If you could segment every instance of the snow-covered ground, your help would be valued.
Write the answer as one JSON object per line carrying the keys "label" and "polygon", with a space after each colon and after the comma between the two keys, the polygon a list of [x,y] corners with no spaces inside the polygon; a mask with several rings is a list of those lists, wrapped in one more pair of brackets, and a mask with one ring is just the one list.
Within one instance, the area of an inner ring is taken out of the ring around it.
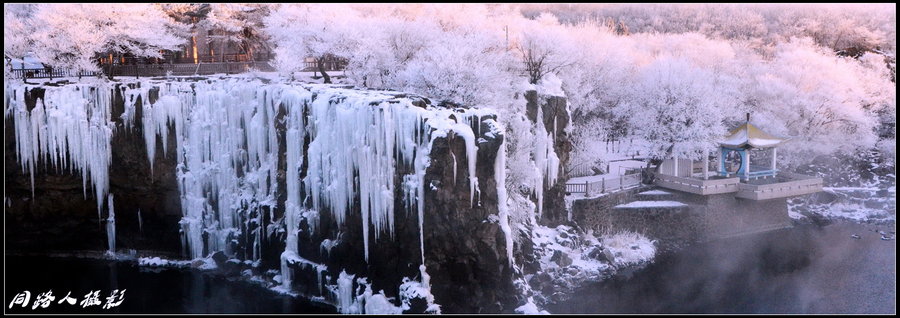
{"label": "snow-covered ground", "polygon": [[615,208],[660,208],[681,207],[688,206],[682,202],[672,201],[634,201],[628,203],[615,206]]}
{"label": "snow-covered ground", "polygon": [[788,209],[790,218],[800,220],[806,219],[813,215],[831,220],[847,220],[865,223],[877,223],[896,222],[896,197],[895,188],[892,187],[879,195],[879,188],[839,187],[832,188],[826,187],[821,194],[814,194],[808,197],[795,198],[788,200]]}

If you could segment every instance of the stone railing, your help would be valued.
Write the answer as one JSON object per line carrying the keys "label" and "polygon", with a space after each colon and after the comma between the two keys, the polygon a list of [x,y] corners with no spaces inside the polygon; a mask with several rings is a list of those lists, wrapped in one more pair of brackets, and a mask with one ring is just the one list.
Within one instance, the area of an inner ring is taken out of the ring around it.
{"label": "stone railing", "polygon": [[783,172],[778,174],[777,179],[778,182],[763,184],[741,183],[736,197],[754,200],[762,200],[803,195],[822,191],[823,183],[822,178]]}
{"label": "stone railing", "polygon": [[663,174],[656,174],[656,184],[661,187],[691,193],[703,195],[738,192],[738,184],[740,183],[738,177],[719,179],[704,180],[695,178],[681,177]]}

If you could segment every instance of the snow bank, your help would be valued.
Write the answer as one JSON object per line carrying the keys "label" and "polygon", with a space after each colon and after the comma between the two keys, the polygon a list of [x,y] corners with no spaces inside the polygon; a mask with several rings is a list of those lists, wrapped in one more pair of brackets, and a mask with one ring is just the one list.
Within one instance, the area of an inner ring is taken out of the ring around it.
{"label": "snow bank", "polygon": [[683,207],[688,206],[682,202],[674,201],[634,201],[628,203],[615,206],[615,208],[655,208],[678,207]]}
{"label": "snow bank", "polygon": [[[637,233],[623,232],[595,237],[591,231],[579,233],[573,228],[563,225],[553,228],[538,225],[533,228],[532,237],[535,258],[539,268],[535,273],[524,275],[524,281],[516,281],[517,284],[526,285],[519,288],[532,292],[524,296],[534,298],[516,309],[518,313],[539,313],[531,306],[566,300],[579,286],[588,281],[598,281],[610,276],[618,269],[632,265],[638,265],[651,261],[655,256],[656,251],[655,242]],[[551,294],[538,293],[537,291],[553,290]]]}
{"label": "snow bank", "polygon": [[549,315],[550,313],[545,310],[541,310],[535,305],[532,297],[529,297],[526,304],[516,308],[514,312],[529,315]]}
{"label": "snow bank", "polygon": [[672,194],[672,193],[660,190],[649,190],[651,191],[647,191],[639,193],[637,194],[641,195],[667,195]]}
{"label": "snow bank", "polygon": [[138,266],[163,267],[186,267],[190,266],[190,261],[183,261],[171,260],[163,259],[159,257],[154,257],[150,258],[146,257],[138,258]]}
{"label": "snow bank", "polygon": [[[404,277],[399,288],[400,306],[394,305],[395,298],[386,296],[383,290],[375,293],[367,279],[363,277],[357,277],[342,271],[336,280],[335,284],[326,285],[333,303],[340,313],[345,314],[401,314],[406,310],[410,310],[410,301],[415,298],[425,299],[427,303],[426,313],[440,314],[440,306],[433,303],[433,297],[427,284]],[[427,276],[423,276],[423,281],[427,281]]]}
{"label": "snow bank", "polygon": [[650,261],[655,257],[656,249],[655,242],[644,236],[638,233],[624,231],[618,233],[602,235],[600,239],[605,247],[611,251],[615,257],[615,265],[618,267],[643,263]]}

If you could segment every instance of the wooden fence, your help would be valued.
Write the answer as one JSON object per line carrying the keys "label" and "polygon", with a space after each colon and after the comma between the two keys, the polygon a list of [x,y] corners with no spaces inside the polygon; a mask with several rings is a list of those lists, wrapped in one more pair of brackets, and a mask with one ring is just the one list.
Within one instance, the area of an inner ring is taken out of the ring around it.
{"label": "wooden fence", "polygon": [[577,193],[583,193],[587,196],[618,191],[633,186],[641,184],[641,173],[633,173],[619,176],[611,176],[603,178],[598,181],[588,181],[581,183],[566,183],[566,192],[570,194]]}
{"label": "wooden fence", "polygon": [[109,72],[114,76],[133,76],[138,77],[171,75],[176,76],[203,75],[218,74],[222,73],[227,74],[233,74],[246,72],[253,69],[270,72],[276,70],[267,62],[219,62],[215,63],[183,64],[156,64],[134,65],[122,65],[104,66],[103,72]]}
{"label": "wooden fence", "polygon": [[49,69],[46,68],[42,69],[11,69],[14,78],[32,78],[36,79],[47,78],[75,77],[82,76],[94,76],[97,74],[93,72],[74,72],[67,69]]}
{"label": "wooden fence", "polygon": [[[198,64],[188,63],[156,64],[125,64],[101,65],[101,72],[75,72],[65,69],[11,69],[14,78],[25,79],[57,78],[68,77],[107,75],[111,73],[114,76],[155,77],[171,75],[176,76],[207,75],[224,73],[225,74],[234,74],[246,72],[252,69],[267,72],[272,72],[276,70],[268,62],[252,61],[245,62],[222,62],[206,63],[202,62]],[[342,71],[347,64],[339,61],[331,61],[323,63],[326,71]],[[315,62],[304,62],[304,72],[317,72],[318,68]]]}
{"label": "wooden fence", "polygon": [[223,62],[221,63],[177,64],[147,64],[125,65],[105,65],[101,67],[101,73],[91,72],[75,72],[65,69],[12,69],[13,77],[23,79],[58,78],[67,77],[107,75],[118,76],[151,77],[168,76],[182,76],[220,74],[233,74],[246,72],[252,69],[269,72],[276,71],[268,62]]}

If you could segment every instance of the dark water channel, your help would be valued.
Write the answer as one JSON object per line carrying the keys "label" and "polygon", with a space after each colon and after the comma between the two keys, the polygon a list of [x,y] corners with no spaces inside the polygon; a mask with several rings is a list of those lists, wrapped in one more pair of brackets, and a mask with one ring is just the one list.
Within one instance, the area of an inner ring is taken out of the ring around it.
{"label": "dark water channel", "polygon": [[[333,307],[279,294],[249,282],[236,280],[187,269],[171,269],[139,267],[133,262],[119,262],[99,259],[44,257],[6,256],[5,304],[7,313],[32,313],[36,314],[59,313],[280,313],[335,313]],[[113,289],[126,289],[123,302],[119,306],[106,309],[101,305],[83,307],[80,303],[89,292],[99,290],[100,300],[105,304]],[[38,293],[44,293],[51,289],[55,299],[47,308],[31,308]],[[16,305],[10,308],[10,304],[15,296],[26,290],[32,294],[27,307]],[[59,302],[71,291],[71,297],[78,299],[74,306]]]}
{"label": "dark water channel", "polygon": [[586,286],[577,291],[571,300],[549,306],[547,310],[553,313],[876,313],[891,314],[896,312],[896,240],[883,240],[876,230],[887,232],[895,231],[895,226],[846,223],[835,223],[827,226],[798,225],[794,228],[728,239],[689,247],[667,256],[660,256],[655,263],[633,273]]}

